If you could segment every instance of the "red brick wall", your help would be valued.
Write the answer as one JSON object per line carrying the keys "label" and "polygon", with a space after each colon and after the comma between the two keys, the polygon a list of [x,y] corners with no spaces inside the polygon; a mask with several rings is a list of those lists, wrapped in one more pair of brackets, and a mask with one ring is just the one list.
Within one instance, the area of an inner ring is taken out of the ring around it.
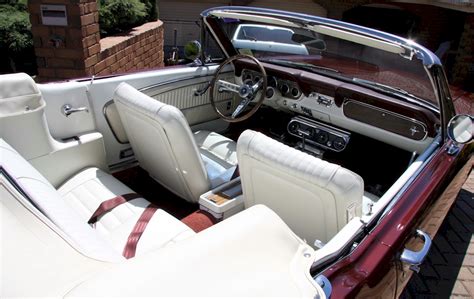
{"label": "red brick wall", "polygon": [[[117,36],[100,39],[97,0],[29,0],[28,4],[38,68],[38,80],[43,82],[48,81],[53,81],[97,75],[105,75],[163,66],[163,30],[161,21],[147,23],[132,30],[121,36]],[[42,24],[40,8],[40,4],[58,4],[66,6],[68,21],[68,26],[47,26]],[[60,40],[58,44],[51,43],[52,38]]]}
{"label": "red brick wall", "polygon": [[163,27],[161,21],[147,23],[135,28],[129,33],[125,35],[108,37],[100,40],[100,45],[101,51],[97,55],[97,62],[92,69],[95,75],[106,75],[159,67],[163,66]]}
{"label": "red brick wall", "polygon": [[[98,13],[96,0],[78,0],[74,1],[62,0],[29,0],[28,3],[36,56],[37,56],[38,74],[41,80],[45,81],[78,77],[83,77],[90,74],[90,65],[86,65],[86,61],[91,54],[86,50],[87,46],[99,42],[100,39],[98,21]],[[42,24],[40,8],[40,4],[61,4],[65,5],[68,18],[68,26],[47,26]],[[60,40],[59,44],[55,46],[51,41],[55,39]]]}

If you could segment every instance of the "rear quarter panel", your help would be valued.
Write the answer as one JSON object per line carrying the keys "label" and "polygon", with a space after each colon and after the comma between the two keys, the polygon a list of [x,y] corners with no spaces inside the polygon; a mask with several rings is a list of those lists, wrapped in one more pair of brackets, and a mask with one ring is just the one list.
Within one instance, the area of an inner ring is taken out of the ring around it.
{"label": "rear quarter panel", "polygon": [[[413,242],[410,238],[416,229],[422,228],[433,238],[446,215],[472,166],[472,159],[468,161],[471,155],[473,144],[462,146],[460,151],[456,155],[450,156],[445,149],[451,144],[450,140],[439,148],[433,158],[419,175],[407,189],[394,206],[381,220],[379,224],[362,241],[352,253],[324,271],[324,275],[331,281],[333,289],[332,298],[339,298],[353,297],[357,295],[364,296],[383,296],[384,291],[393,295],[394,289],[404,285],[409,280],[409,272],[408,267],[402,265],[405,275],[398,275],[405,280],[400,281],[395,270],[395,262],[408,241]],[[433,218],[434,222],[430,222],[430,218]]]}

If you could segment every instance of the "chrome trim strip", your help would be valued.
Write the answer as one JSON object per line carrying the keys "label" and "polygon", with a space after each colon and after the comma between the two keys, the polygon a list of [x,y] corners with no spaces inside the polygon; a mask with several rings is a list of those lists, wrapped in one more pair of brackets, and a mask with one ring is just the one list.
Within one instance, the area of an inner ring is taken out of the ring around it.
{"label": "chrome trim strip", "polygon": [[[182,78],[177,79],[173,79],[150,85],[139,89],[139,91],[143,92],[144,93],[149,90],[152,89],[166,85],[195,79],[212,77],[213,75],[210,74],[205,76],[199,75]],[[195,83],[197,84],[202,83],[209,80],[203,80],[203,82]],[[193,84],[188,84],[191,85]]]}
{"label": "chrome trim strip", "polygon": [[110,105],[114,104],[114,100],[112,99],[104,104],[102,111],[102,113],[104,117],[109,128],[117,142],[121,144],[129,144],[129,142],[124,142],[120,141],[118,137],[113,129],[109,120],[106,113],[107,109]]}
{"label": "chrome trim strip", "polygon": [[[422,164],[410,177],[395,195],[389,203],[385,208],[379,218],[377,222],[380,222],[384,215],[388,213],[399,200],[403,194],[418,176],[426,166],[433,158],[437,149],[440,147],[442,139],[439,133],[437,136],[426,150],[417,158],[415,162],[422,162]],[[372,217],[371,222],[367,223],[369,225],[373,223],[373,220],[378,217]]]}

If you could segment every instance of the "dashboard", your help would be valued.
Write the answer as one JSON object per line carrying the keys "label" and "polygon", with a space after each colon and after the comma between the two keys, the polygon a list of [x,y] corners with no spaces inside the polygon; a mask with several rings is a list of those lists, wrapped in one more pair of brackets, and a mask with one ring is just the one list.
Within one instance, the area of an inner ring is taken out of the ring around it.
{"label": "dashboard", "polygon": [[[355,132],[409,151],[421,153],[431,142],[438,132],[439,122],[439,113],[423,106],[401,100],[364,87],[301,70],[266,63],[262,63],[267,73],[268,86],[265,92],[266,98],[264,104],[268,106],[296,115],[288,124],[288,133],[301,138],[305,142],[333,151],[343,151],[350,139],[350,132]],[[258,82],[261,75],[253,65],[238,60],[235,65],[236,69],[236,75],[244,82]]]}

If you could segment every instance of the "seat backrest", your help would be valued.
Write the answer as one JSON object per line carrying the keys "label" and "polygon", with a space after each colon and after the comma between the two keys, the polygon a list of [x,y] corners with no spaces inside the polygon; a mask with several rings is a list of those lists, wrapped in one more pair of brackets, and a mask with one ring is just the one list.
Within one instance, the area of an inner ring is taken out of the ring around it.
{"label": "seat backrest", "polygon": [[298,235],[312,245],[316,239],[326,243],[351,219],[355,216],[360,216],[360,209],[362,202],[364,186],[362,178],[356,174],[338,165],[327,162],[285,145],[262,134],[247,129],[238,139],[237,150],[244,200],[246,208],[258,204],[264,204],[276,212],[289,226]]}
{"label": "seat backrest", "polygon": [[116,89],[114,97],[121,120],[136,157],[141,167],[147,171],[155,180],[179,196],[191,202],[197,202],[200,195],[210,189],[210,183],[197,146],[185,117],[177,107],[164,104],[142,93],[126,83],[121,83]]}
{"label": "seat backrest", "polygon": [[14,149],[0,137],[0,166],[9,178],[20,188],[21,192],[25,197],[25,203],[30,203],[33,209],[47,217],[56,227],[66,235],[76,248],[81,248],[88,256],[107,261],[118,261],[123,259],[119,253],[114,251],[112,245],[100,237],[94,229],[85,222],[81,221],[81,217],[66,203],[55,188],[30,164]]}

